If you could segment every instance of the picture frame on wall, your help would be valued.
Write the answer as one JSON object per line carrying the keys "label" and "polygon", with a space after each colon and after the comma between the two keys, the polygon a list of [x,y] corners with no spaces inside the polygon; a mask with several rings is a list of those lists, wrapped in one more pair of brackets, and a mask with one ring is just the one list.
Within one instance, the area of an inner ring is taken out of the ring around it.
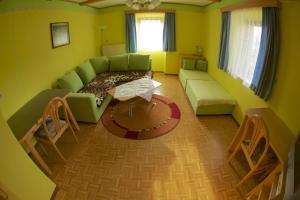
{"label": "picture frame on wall", "polygon": [[56,23],[52,23],[50,24],[51,34],[52,44],[52,48],[55,48],[67,45],[71,44],[70,43],[69,27],[69,23],[67,22],[58,22]]}

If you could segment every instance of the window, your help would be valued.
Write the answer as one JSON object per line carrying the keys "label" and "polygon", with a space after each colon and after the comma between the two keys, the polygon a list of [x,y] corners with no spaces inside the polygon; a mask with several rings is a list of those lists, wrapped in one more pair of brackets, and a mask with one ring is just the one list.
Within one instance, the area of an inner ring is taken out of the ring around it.
{"label": "window", "polygon": [[162,51],[163,49],[163,34],[164,18],[164,14],[158,13],[143,13],[139,14],[136,14],[136,18],[137,26],[136,25],[137,33],[137,45],[138,51]]}
{"label": "window", "polygon": [[262,8],[255,8],[251,9],[244,9],[231,12],[231,23],[229,41],[229,51],[228,72],[235,78],[241,79],[246,87],[250,87],[254,73],[259,50],[261,37],[262,25]]}

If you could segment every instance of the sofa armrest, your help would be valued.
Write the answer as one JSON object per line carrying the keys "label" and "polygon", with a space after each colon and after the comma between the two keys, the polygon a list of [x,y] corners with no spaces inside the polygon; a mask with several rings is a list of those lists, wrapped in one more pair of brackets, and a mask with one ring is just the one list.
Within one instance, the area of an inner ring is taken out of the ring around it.
{"label": "sofa armrest", "polygon": [[152,59],[149,59],[149,69],[151,72],[152,68]]}
{"label": "sofa armrest", "polygon": [[67,98],[67,101],[72,112],[74,116],[77,121],[95,123],[99,120],[100,117],[98,113],[98,109],[96,103],[96,98],[94,94],[88,93],[70,93]]}

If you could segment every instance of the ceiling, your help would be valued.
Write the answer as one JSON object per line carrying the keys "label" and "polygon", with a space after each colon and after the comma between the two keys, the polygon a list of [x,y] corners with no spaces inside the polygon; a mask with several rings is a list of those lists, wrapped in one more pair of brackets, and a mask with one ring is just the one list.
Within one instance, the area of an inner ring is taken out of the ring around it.
{"label": "ceiling", "polygon": [[[126,0],[65,0],[65,1],[77,3],[84,5],[90,6],[96,8],[102,8],[111,6],[122,5],[122,4],[124,5]],[[170,3],[185,4],[201,6],[205,6],[217,1],[220,1],[218,0],[161,0],[161,2],[166,3]]]}

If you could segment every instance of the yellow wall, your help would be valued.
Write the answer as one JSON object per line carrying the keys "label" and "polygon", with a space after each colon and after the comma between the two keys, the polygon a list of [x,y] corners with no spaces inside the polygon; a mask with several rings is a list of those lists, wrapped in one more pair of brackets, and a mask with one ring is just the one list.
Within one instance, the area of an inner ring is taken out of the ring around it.
{"label": "yellow wall", "polygon": [[[90,12],[80,8],[70,9],[43,6],[44,4],[51,5],[63,4],[59,1],[28,0],[26,5],[30,2],[38,2],[34,8],[23,8],[11,9],[5,6],[5,11],[1,12],[1,6],[10,2],[17,2],[17,0],[2,0],[0,4],[0,22],[1,26],[0,33],[0,93],[4,95],[0,102],[0,108],[3,112],[3,117],[0,113],[0,154],[1,159],[0,170],[0,183],[17,199],[48,199],[53,191],[54,185],[36,166],[27,156],[6,125],[5,120],[10,116],[22,105],[41,90],[51,87],[59,76],[72,69],[82,61],[98,54],[100,45],[100,25],[107,25],[107,29],[104,33],[103,38],[104,43],[125,43],[125,25],[124,12],[127,8],[123,6],[103,9],[98,12]],[[228,3],[236,2],[241,0],[224,0],[221,4],[217,3],[204,10],[193,6],[164,5],[160,8],[175,9],[177,14],[177,53],[151,52],[154,70],[169,73],[178,73],[178,53],[194,53],[196,44],[204,47],[204,53],[209,62],[209,73],[217,80],[237,99],[238,105],[234,112],[236,119],[241,120],[245,109],[252,107],[269,107],[274,110],[283,121],[296,133],[300,128],[300,93],[298,87],[300,83],[299,53],[300,39],[300,3],[296,1],[283,0],[280,16],[281,24],[281,44],[277,80],[270,100],[266,102],[255,96],[252,91],[244,87],[241,83],[225,73],[217,69],[217,65],[221,19],[219,7]],[[67,20],[70,24],[71,45],[52,50],[51,44],[49,23]],[[23,166],[21,170],[15,166]],[[25,183],[30,180],[30,185]]]}
{"label": "yellow wall", "polygon": [[205,56],[207,57],[209,64],[209,73],[225,87],[234,97],[237,101],[238,105],[234,111],[234,115],[237,120],[241,122],[245,109],[252,107],[270,107],[288,126],[295,134],[300,130],[300,125],[299,121],[300,117],[300,90],[297,88],[300,84],[300,80],[299,76],[300,72],[299,48],[300,44],[300,2],[294,1],[282,1],[282,7],[280,12],[281,40],[279,61],[278,70],[276,81],[271,98],[266,102],[255,96],[251,90],[243,86],[241,82],[232,78],[231,76],[217,68],[218,53],[221,24],[221,13],[217,4],[207,8],[205,15],[207,24],[206,29],[206,33]]}
{"label": "yellow wall", "polygon": [[[0,42],[1,46],[0,51],[0,81],[0,93],[4,96],[0,104],[3,110],[3,114],[6,119],[13,114],[16,110],[33,96],[43,89],[50,88],[55,83],[58,78],[84,60],[97,55],[99,46],[97,43],[96,32],[96,14],[74,10],[57,9],[53,8],[49,9],[44,8],[42,9],[26,9],[0,13],[0,22],[1,26],[0,35]],[[69,22],[70,30],[70,45],[54,49],[52,50],[49,24],[53,22]]]}
{"label": "yellow wall", "polygon": [[[40,91],[47,88],[51,88],[58,78],[84,60],[97,54],[100,45],[96,36],[96,13],[93,9],[87,8],[82,9],[78,6],[60,1],[28,0],[26,2],[22,0],[2,0],[0,3],[0,22],[1,26],[0,33],[0,92],[3,96],[0,100],[0,143],[0,187],[4,189],[9,195],[9,199],[34,200],[32,199],[49,200],[55,188],[55,184],[34,164],[20,145],[7,125],[5,121],[21,106]],[[50,32],[50,22],[69,22],[71,43],[72,44],[52,50]]]}
{"label": "yellow wall", "polygon": [[35,199],[42,200],[49,200],[55,188],[55,184],[36,166],[25,152],[16,139],[6,123],[0,111],[0,128],[1,132],[0,137],[0,156],[1,160],[0,169],[0,187],[9,195],[9,199],[14,200],[31,200]]}
{"label": "yellow wall", "polygon": [[[179,70],[178,62],[178,53],[195,53],[196,49],[196,45],[204,46],[205,27],[204,14],[202,9],[194,6],[178,5],[168,4],[164,4],[159,8],[171,9],[176,10],[176,31],[177,52],[173,53],[157,52],[140,52],[150,54],[152,58],[152,69],[155,71],[163,71],[170,74],[177,74]],[[119,6],[102,9],[100,10],[99,15],[98,22],[99,20],[99,26],[107,26],[107,28],[103,34],[103,44],[112,44],[125,43],[125,17],[124,12],[128,9],[124,6]]]}
{"label": "yellow wall", "polygon": [[179,53],[196,53],[196,45],[203,47],[205,42],[205,20],[203,12],[197,12],[188,10],[184,10],[178,9],[176,12],[176,38],[177,52],[173,53],[167,53],[166,58],[166,63],[165,72],[169,74],[178,74],[179,70]]}

